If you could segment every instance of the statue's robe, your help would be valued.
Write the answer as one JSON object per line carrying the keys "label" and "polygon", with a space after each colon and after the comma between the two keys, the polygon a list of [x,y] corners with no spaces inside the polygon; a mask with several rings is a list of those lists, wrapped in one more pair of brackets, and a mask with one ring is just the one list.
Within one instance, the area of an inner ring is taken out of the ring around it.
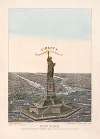
{"label": "statue's robe", "polygon": [[55,63],[53,63],[52,59],[48,58],[47,60],[48,64],[48,77],[52,77],[53,79],[54,69]]}

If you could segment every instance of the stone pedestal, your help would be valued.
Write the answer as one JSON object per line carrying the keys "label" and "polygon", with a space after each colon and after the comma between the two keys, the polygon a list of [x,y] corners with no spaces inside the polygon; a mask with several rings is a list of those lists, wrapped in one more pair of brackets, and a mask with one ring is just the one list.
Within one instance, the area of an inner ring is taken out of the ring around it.
{"label": "stone pedestal", "polygon": [[55,93],[55,88],[54,79],[52,78],[47,78],[47,97],[51,97],[51,98],[57,95]]}

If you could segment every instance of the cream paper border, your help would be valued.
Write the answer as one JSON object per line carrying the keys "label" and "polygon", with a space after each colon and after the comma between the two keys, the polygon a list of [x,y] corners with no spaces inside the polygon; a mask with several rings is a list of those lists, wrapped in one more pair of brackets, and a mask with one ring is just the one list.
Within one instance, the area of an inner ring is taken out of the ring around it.
{"label": "cream paper border", "polygon": [[[99,111],[100,101],[99,102],[100,95],[99,88],[100,78],[99,71],[100,57],[99,53],[100,49],[99,43],[100,19],[100,14],[99,16],[100,10],[100,4],[99,0],[74,0],[76,1],[70,0],[58,0],[60,1],[54,0],[49,1],[47,0],[37,0],[36,2],[32,0],[11,0],[5,1],[7,0],[3,0],[1,1],[0,2],[0,50],[0,138],[3,139],[13,139],[11,138],[18,139],[24,139],[31,138],[29,139],[37,138],[35,139],[46,138],[53,138],[57,139],[64,138],[71,138],[69,139],[75,138],[96,139],[100,138],[100,124],[99,126],[100,120],[100,109]],[[92,64],[92,115],[92,122],[90,123],[68,123],[64,122],[60,123],[50,123],[40,122],[34,123],[36,122],[30,123],[17,123],[9,124],[8,121],[8,8],[92,8]]]}

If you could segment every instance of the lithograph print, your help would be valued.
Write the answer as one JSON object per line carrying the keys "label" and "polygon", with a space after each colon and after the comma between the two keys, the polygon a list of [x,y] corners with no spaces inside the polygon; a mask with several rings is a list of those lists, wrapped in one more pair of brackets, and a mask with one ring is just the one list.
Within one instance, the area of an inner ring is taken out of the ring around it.
{"label": "lithograph print", "polygon": [[73,8],[69,9],[65,8],[29,8],[10,8],[8,11],[8,19],[9,53],[9,60],[8,83],[8,122],[34,122],[38,121],[55,122],[91,122],[91,72],[91,13],[91,9],[84,9]]}

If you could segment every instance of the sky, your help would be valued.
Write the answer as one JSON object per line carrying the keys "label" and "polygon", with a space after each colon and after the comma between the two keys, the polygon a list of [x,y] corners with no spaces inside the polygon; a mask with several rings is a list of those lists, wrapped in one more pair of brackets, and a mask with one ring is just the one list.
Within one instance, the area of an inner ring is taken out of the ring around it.
{"label": "sky", "polygon": [[9,13],[8,17],[9,23],[8,27],[9,39],[9,71],[13,71],[18,72],[16,71],[25,72],[46,72],[47,63],[46,62],[46,56],[36,57],[34,53],[39,50],[43,47],[47,45],[50,46],[56,46],[63,54],[63,56],[56,56],[52,54],[51,54],[56,63],[55,72],[90,72],[90,59],[91,53],[90,55],[91,43],[91,10],[89,9],[35,9],[20,9],[16,8],[18,9],[9,9]]}
{"label": "sky", "polygon": [[47,37],[51,39],[73,39],[89,39],[90,35],[90,31],[91,25],[90,27],[91,22],[90,17],[91,19],[90,12],[92,12],[88,9],[10,9],[9,12],[9,33],[16,35],[32,36],[39,37]]}

